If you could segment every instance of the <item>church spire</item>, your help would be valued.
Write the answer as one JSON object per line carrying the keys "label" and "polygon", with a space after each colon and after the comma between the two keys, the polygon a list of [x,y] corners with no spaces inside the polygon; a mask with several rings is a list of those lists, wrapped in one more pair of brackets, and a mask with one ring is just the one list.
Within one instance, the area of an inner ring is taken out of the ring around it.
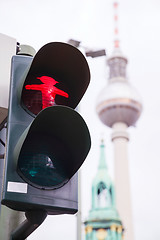
{"label": "church spire", "polygon": [[[100,149],[100,155],[98,168],[97,173],[92,183],[92,204],[91,209],[89,213],[88,219],[84,223],[86,227],[86,240],[100,240],[98,239],[109,240],[111,239],[116,240],[122,240],[123,231],[123,227],[117,211],[116,209],[115,202],[115,192],[113,183],[109,175],[105,156],[105,146],[103,140],[101,140]],[[119,232],[119,229],[121,229],[121,232]],[[103,234],[103,239],[102,237]]]}
{"label": "church spire", "polygon": [[[114,188],[113,183],[109,175],[109,174],[106,162],[105,151],[105,146],[103,141],[102,139],[100,146],[100,154],[99,163],[96,176],[95,177],[93,180],[92,185],[92,207],[93,213],[96,208],[96,212],[97,214],[97,209],[108,209],[114,207],[115,207],[115,192]],[[102,212],[105,214],[105,211]]]}
{"label": "church spire", "polygon": [[100,148],[100,153],[99,164],[98,169],[107,169],[107,166],[105,158],[105,148],[104,141],[102,138]]}

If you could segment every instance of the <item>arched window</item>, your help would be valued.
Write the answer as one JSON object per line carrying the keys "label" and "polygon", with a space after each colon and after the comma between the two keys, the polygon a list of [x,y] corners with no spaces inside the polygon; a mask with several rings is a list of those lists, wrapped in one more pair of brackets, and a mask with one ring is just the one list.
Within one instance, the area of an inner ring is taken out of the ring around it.
{"label": "arched window", "polygon": [[111,205],[111,197],[109,189],[108,190],[104,182],[100,182],[98,185],[97,193],[98,201],[97,200],[98,204],[98,207],[102,207],[100,208],[106,207]]}

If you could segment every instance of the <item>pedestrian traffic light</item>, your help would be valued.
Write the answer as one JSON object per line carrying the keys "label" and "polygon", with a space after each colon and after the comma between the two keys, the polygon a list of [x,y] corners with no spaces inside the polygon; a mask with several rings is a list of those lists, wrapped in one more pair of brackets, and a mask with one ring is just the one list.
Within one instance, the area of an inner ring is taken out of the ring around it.
{"label": "pedestrian traffic light", "polygon": [[83,96],[88,86],[90,79],[89,67],[85,58],[79,50],[69,44],[55,42],[47,44],[38,51],[34,58],[27,56],[13,56],[12,61],[9,108],[7,132],[7,144],[5,158],[5,166],[2,199],[3,204],[15,210],[24,211],[39,209],[45,210],[49,214],[75,213],[78,208],[77,171],[84,161],[89,151],[91,143],[89,131],[85,122],[78,112],[74,110]]}

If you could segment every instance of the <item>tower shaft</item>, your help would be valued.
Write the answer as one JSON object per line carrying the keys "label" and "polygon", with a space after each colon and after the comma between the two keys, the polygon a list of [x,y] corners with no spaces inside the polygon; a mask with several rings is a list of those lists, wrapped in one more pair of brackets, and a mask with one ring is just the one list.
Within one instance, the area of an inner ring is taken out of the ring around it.
{"label": "tower shaft", "polygon": [[116,204],[117,208],[122,220],[124,228],[125,228],[124,235],[124,239],[127,240],[132,240],[134,239],[133,235],[133,231],[131,205],[130,184],[129,176],[128,155],[128,146],[129,136],[126,130],[127,130],[127,125],[124,123],[120,122],[113,124],[113,128],[112,139],[114,147],[115,169],[115,184],[116,200]]}

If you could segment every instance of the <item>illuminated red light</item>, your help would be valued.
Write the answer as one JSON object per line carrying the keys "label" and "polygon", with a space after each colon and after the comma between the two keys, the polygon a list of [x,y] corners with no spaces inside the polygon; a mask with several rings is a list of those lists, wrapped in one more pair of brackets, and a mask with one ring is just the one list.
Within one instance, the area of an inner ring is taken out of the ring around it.
{"label": "illuminated red light", "polygon": [[53,106],[55,102],[55,98],[57,94],[58,95],[68,98],[69,97],[68,93],[65,92],[61,90],[54,86],[59,82],[54,79],[54,78],[46,76],[37,77],[37,79],[41,79],[39,80],[43,83],[42,84],[38,84],[26,85],[25,88],[27,90],[34,90],[41,91],[42,97],[42,109],[47,108],[45,107]]}

